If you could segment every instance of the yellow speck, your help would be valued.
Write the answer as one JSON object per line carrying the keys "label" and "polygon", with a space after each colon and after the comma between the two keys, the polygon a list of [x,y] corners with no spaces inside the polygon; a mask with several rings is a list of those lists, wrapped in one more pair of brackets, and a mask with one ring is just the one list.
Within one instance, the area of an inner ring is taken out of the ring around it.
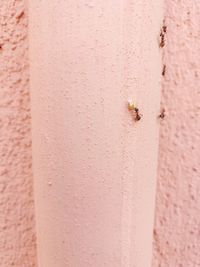
{"label": "yellow speck", "polygon": [[132,101],[128,101],[128,109],[130,110],[134,110],[135,108],[135,106],[133,102]]}

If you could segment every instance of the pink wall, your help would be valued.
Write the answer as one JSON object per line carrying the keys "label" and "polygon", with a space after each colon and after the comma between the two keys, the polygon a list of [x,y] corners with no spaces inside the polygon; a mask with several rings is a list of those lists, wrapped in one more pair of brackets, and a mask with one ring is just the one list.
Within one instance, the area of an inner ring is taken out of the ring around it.
{"label": "pink wall", "polygon": [[32,186],[31,151],[30,122],[29,78],[29,67],[27,48],[28,48],[27,33],[27,12],[24,1],[2,0],[0,4],[0,267],[36,267],[35,237]]}
{"label": "pink wall", "polygon": [[163,79],[162,86],[163,90],[162,97],[162,104],[167,110],[167,116],[162,125],[160,135],[160,144],[156,211],[156,215],[154,237],[154,256],[153,267],[172,267],[178,266],[187,267],[195,267],[200,266],[200,157],[200,151],[199,147],[200,143],[200,0],[186,0],[178,1],[170,0],[165,3],[166,24],[168,29],[167,38],[167,44],[164,50],[164,58],[163,60],[166,65],[166,75]]}
{"label": "pink wall", "polygon": [[[33,152],[38,243],[38,255],[40,267],[103,267],[125,267],[129,266],[146,267],[151,266],[153,225],[159,124],[157,117],[159,112],[160,96],[160,64],[161,60],[158,42],[158,37],[162,19],[162,8],[161,1],[152,2],[141,0],[107,0],[95,1],[70,0],[66,1],[32,0],[30,4],[30,37],[31,93],[33,136]],[[143,115],[142,120],[136,123],[127,108],[128,98],[134,98]]]}
{"label": "pink wall", "polygon": [[[162,9],[157,0],[155,8],[150,1],[114,1],[85,1],[85,7],[81,1],[69,1],[69,8],[61,1],[60,7],[53,1],[30,0],[30,37],[32,69],[31,73],[32,89],[34,156],[36,188],[40,267],[65,266],[67,261],[78,266],[102,266],[102,262],[108,266],[117,267],[132,265],[146,267],[150,265],[151,253],[151,236],[154,205],[157,131],[157,123],[155,119],[159,109],[159,88],[160,66],[156,40],[161,25]],[[165,1],[165,13],[168,30],[163,62],[166,66],[166,74],[163,78],[162,106],[167,109],[167,116],[161,124],[154,243],[153,267],[194,267],[200,265],[199,225],[200,188],[199,175],[200,153],[198,147],[200,140],[199,106],[200,60],[200,3],[196,0],[169,1]],[[35,237],[32,186],[29,83],[29,66],[27,32],[27,12],[25,1],[9,0],[2,0],[0,6],[0,124],[1,128],[0,149],[1,164],[0,169],[0,267],[36,267]],[[129,97],[135,98],[144,115],[142,121],[134,127],[126,108],[126,102]],[[70,240],[70,249],[64,242]],[[77,51],[83,51],[78,59]],[[119,84],[124,86],[120,92]],[[84,181],[75,177],[84,177]],[[73,225],[73,232],[69,230]]]}

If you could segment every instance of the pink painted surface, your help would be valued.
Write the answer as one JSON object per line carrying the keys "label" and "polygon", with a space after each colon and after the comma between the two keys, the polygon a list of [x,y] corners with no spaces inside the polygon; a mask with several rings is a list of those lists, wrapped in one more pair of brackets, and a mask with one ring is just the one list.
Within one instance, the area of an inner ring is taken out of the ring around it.
{"label": "pink painted surface", "polygon": [[36,267],[35,233],[34,228],[33,196],[32,191],[31,147],[30,126],[29,76],[28,57],[27,49],[28,45],[27,38],[27,12],[24,1],[10,0],[2,0],[0,4],[0,133],[0,228],[0,267]]}
{"label": "pink painted surface", "polygon": [[[160,1],[134,1],[114,0],[91,1],[71,0],[67,1],[31,0],[30,5],[30,45],[32,118],[33,132],[33,149],[39,266],[44,267],[90,267],[125,267],[129,266],[146,267],[151,266],[152,246],[152,238],[157,158],[159,97],[160,57],[157,39],[161,23],[162,9]],[[136,124],[127,109],[128,98],[134,98],[144,117]]]}
{"label": "pink painted surface", "polygon": [[163,60],[166,65],[166,75],[163,79],[162,86],[163,84],[162,104],[167,110],[167,116],[162,124],[160,136],[160,144],[157,193],[156,214],[154,237],[154,254],[153,267],[162,267],[195,267],[200,266],[200,168],[200,151],[199,147],[200,143],[200,27],[200,1],[196,0],[193,1],[187,0],[178,1],[170,0],[165,2],[165,8],[167,31],[167,44],[164,50],[164,58]]}
{"label": "pink painted surface", "polygon": [[[149,266],[151,255],[151,237],[155,175],[157,125],[155,120],[158,109],[159,94],[158,77],[159,61],[155,39],[158,33],[161,19],[161,7],[156,4],[156,8],[146,1],[102,1],[98,4],[92,1],[74,1],[51,3],[44,0],[40,7],[39,0],[31,2],[31,46],[32,80],[35,172],[40,265],[45,267],[70,266]],[[167,108],[167,116],[161,126],[156,210],[153,266],[192,266],[199,266],[199,224],[199,151],[198,147],[200,135],[199,126],[199,61],[200,34],[199,29],[200,6],[199,1],[179,1],[166,1],[167,44],[165,48],[163,62],[167,67],[163,83],[162,105]],[[1,127],[0,204],[1,209],[0,224],[0,266],[36,267],[36,259],[32,188],[29,87],[29,74],[27,50],[27,13],[24,1],[8,0],[1,2],[0,9],[1,22],[0,27],[0,123]],[[126,109],[126,100],[131,97],[136,100],[143,113],[143,120],[134,126]]]}

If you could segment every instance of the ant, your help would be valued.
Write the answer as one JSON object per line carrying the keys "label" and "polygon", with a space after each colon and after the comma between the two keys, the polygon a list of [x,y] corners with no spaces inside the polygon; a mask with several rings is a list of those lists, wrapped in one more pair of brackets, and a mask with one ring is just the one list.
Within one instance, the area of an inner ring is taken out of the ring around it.
{"label": "ant", "polygon": [[159,115],[159,118],[164,119],[165,117],[165,109],[163,107]]}
{"label": "ant", "polygon": [[162,76],[165,76],[166,70],[166,65],[163,65]]}
{"label": "ant", "polygon": [[167,31],[167,26],[165,24],[162,28],[163,32],[166,33]]}
{"label": "ant", "polygon": [[139,113],[139,109],[137,108],[134,109],[135,113],[135,121],[137,121],[141,120],[142,115]]}
{"label": "ant", "polygon": [[128,106],[129,110],[135,111],[134,112],[134,117],[135,121],[137,121],[141,120],[142,115],[140,113],[138,108],[136,107],[135,107],[134,103],[130,102],[128,102]]}
{"label": "ant", "polygon": [[164,25],[161,30],[160,35],[161,39],[160,37],[160,46],[162,49],[165,45],[165,35],[167,31],[167,26]]}

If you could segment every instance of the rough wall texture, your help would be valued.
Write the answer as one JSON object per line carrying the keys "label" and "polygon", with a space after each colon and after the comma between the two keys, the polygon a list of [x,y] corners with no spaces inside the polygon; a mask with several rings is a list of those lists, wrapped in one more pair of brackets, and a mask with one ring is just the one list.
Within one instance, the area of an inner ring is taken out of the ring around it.
{"label": "rough wall texture", "polygon": [[166,74],[163,80],[163,89],[162,104],[167,110],[167,116],[164,120],[161,127],[157,193],[156,214],[154,236],[154,253],[153,266],[169,267],[195,267],[200,266],[200,171],[200,151],[199,147],[200,141],[200,36],[200,0],[184,0],[180,1],[168,0],[166,6],[167,43],[164,52],[164,56],[163,60],[166,65]]}
{"label": "rough wall texture", "polygon": [[0,267],[27,267],[36,266],[35,240],[34,225],[32,187],[31,152],[30,125],[29,90],[29,76],[27,46],[27,13],[24,1],[10,0],[1,0],[0,9],[0,160],[0,255]]}

